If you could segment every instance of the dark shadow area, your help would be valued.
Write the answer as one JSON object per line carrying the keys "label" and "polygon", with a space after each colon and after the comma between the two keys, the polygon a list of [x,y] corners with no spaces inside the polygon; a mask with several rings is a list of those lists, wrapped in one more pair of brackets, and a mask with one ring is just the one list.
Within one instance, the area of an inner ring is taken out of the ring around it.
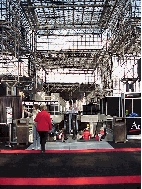
{"label": "dark shadow area", "polygon": [[46,153],[42,154],[42,153],[37,154],[37,153],[22,154],[18,153],[12,154],[6,154],[0,153],[0,177],[29,177],[33,178],[54,177],[83,177],[106,176],[114,176],[141,175],[141,151],[128,152],[124,152],[113,152],[81,153]]}
{"label": "dark shadow area", "polygon": [[141,148],[141,140],[139,139],[129,139],[126,143],[122,142],[115,143],[115,142],[111,141],[107,142],[115,149],[120,148]]}

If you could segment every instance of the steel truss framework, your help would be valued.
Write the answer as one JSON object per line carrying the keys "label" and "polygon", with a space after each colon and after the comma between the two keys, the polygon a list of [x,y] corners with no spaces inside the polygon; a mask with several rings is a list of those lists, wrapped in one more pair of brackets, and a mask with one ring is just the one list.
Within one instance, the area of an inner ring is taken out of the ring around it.
{"label": "steel truss framework", "polygon": [[[103,85],[103,89],[113,89],[112,73],[114,64],[113,57],[117,57],[121,64],[126,60],[128,56],[135,57],[137,61],[140,57],[141,49],[141,6],[139,0],[63,0],[1,0],[0,7],[0,38],[1,42],[0,47],[0,63],[2,67],[7,66],[8,61],[15,63],[17,62],[17,72],[18,80],[19,82],[20,68],[20,64],[24,59],[28,59],[28,75],[33,78],[35,88],[37,88],[37,73],[41,68],[45,73],[45,84],[46,82],[46,75],[55,69],[68,69],[67,74],[79,72],[77,73],[83,74],[91,72],[95,75],[97,74],[101,77],[101,81]],[[94,89],[96,86],[95,79],[94,81]],[[57,86],[55,84],[54,92]],[[70,87],[66,89],[70,91]]]}
{"label": "steel truss framework", "polygon": [[60,93],[62,98],[66,100],[76,99],[76,97],[78,97],[77,99],[82,99],[84,95],[87,96],[90,92],[94,90],[96,86],[94,83],[90,84],[86,84],[80,83],[82,84],[77,83],[71,84],[73,83],[48,83],[44,85],[44,87],[48,94],[53,93]]}

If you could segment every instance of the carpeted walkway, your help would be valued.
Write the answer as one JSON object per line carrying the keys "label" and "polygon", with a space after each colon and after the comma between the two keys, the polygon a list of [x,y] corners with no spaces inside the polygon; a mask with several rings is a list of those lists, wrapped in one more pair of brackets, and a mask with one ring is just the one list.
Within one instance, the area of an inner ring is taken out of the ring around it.
{"label": "carpeted walkway", "polygon": [[120,152],[112,152],[76,153],[43,153],[45,154],[39,153],[17,154],[8,154],[0,153],[0,177],[28,177],[32,178],[43,177],[82,177],[111,176],[115,176],[140,175],[140,162],[141,160],[140,151],[128,152],[118,151]]}
{"label": "carpeted walkway", "polygon": [[111,148],[107,149],[89,149],[57,150],[47,150],[46,153],[40,153],[40,151],[16,149],[1,149],[0,154],[0,189],[46,189],[85,189],[89,188],[102,189],[141,189],[141,140],[135,140],[133,141],[129,141],[126,143],[118,143],[108,142]]}
{"label": "carpeted walkway", "polygon": [[[138,182],[140,182],[141,168],[141,151],[122,151],[83,153],[27,153],[0,153],[0,184],[11,184],[15,185],[22,184],[22,185],[26,184],[29,187],[34,184],[41,185],[37,187],[43,188],[43,185],[53,185],[57,188],[56,184],[61,186],[58,188],[62,188],[62,185],[67,185],[70,187],[64,186],[64,188],[71,188],[74,184],[77,187],[81,187],[81,183],[84,183],[84,186],[89,187],[87,188],[94,186],[95,188],[98,187],[111,188],[112,184],[118,186],[120,182],[119,188],[124,185],[124,189],[128,185],[134,186],[138,189],[140,185]],[[0,188],[3,188],[7,186],[1,186]],[[16,185],[11,187],[15,189]],[[31,188],[36,188],[35,186],[31,186]],[[87,181],[86,183],[85,178]]]}

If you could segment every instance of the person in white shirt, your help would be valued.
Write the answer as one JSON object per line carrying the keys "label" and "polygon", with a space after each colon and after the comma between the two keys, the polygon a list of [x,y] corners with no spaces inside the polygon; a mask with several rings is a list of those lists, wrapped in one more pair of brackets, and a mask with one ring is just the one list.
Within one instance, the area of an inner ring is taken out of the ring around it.
{"label": "person in white shirt", "polygon": [[37,124],[34,120],[38,112],[40,112],[38,104],[34,104],[33,107],[33,145],[32,150],[38,149],[39,151],[40,149],[40,137],[38,131],[36,130],[37,126]]}

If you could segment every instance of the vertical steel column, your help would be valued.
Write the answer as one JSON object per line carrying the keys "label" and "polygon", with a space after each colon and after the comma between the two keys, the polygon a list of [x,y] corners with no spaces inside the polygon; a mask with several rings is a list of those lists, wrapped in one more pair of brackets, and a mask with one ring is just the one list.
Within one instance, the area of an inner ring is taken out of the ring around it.
{"label": "vertical steel column", "polygon": [[103,97],[102,100],[102,115],[104,112],[103,105],[104,101],[103,103]]}
{"label": "vertical steel column", "polygon": [[32,29],[32,52],[34,52],[34,31]]}
{"label": "vertical steel column", "polygon": [[124,110],[123,108],[124,106],[123,107],[124,103],[123,105],[124,101],[122,101],[122,93],[121,95],[121,100],[120,98],[121,102],[122,112],[122,117],[124,117]]}
{"label": "vertical steel column", "polygon": [[125,106],[125,92],[124,95],[124,112],[123,110],[124,114],[124,117],[126,117],[126,113]]}
{"label": "vertical steel column", "polygon": [[134,113],[133,110],[133,97],[132,100],[132,113]]}
{"label": "vertical steel column", "polygon": [[2,17],[2,0],[1,1],[1,19]]}
{"label": "vertical steel column", "polygon": [[37,90],[37,71],[35,74],[35,87]]}
{"label": "vertical steel column", "polygon": [[69,113],[69,134],[71,131],[72,119],[72,115],[73,114]]}
{"label": "vertical steel column", "polygon": [[106,116],[107,114],[107,101],[106,103]]}
{"label": "vertical steel column", "polygon": [[20,0],[19,0],[18,5],[18,46],[17,44],[18,48],[18,52],[17,57],[18,55],[17,59],[18,57],[18,83],[19,81],[19,63],[20,65],[19,59],[19,55],[20,41],[20,35],[19,37],[20,33],[19,35],[20,29]]}
{"label": "vertical steel column", "polygon": [[4,29],[2,25],[2,63],[3,61],[3,42],[4,36],[3,38]]}
{"label": "vertical steel column", "polygon": [[[34,50],[33,48],[34,52],[34,59],[36,57],[37,51],[37,31],[35,28],[34,35]],[[36,90],[37,88],[37,76],[36,67],[36,63],[34,66],[35,71],[34,69],[35,73],[34,78],[35,79],[34,83],[35,85]]]}
{"label": "vertical steel column", "polygon": [[120,96],[119,98],[119,118],[121,116],[120,113],[120,104],[121,106],[120,101]]}

